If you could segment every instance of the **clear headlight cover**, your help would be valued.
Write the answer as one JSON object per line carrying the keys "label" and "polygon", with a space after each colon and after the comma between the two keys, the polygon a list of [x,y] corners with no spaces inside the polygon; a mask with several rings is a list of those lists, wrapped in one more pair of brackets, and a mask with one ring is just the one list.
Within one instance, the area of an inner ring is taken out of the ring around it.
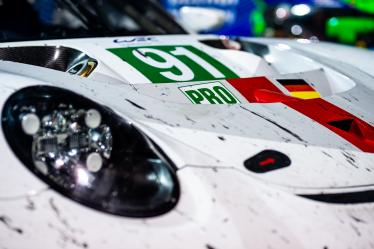
{"label": "clear headlight cover", "polygon": [[133,126],[107,108],[73,92],[59,88],[47,86],[35,86],[22,89],[13,94],[6,102],[2,114],[2,125],[5,136],[10,146],[19,159],[33,172],[53,188],[64,195],[85,205],[108,213],[132,217],[147,217],[163,214],[175,206],[179,197],[179,186],[173,164],[150,139]]}

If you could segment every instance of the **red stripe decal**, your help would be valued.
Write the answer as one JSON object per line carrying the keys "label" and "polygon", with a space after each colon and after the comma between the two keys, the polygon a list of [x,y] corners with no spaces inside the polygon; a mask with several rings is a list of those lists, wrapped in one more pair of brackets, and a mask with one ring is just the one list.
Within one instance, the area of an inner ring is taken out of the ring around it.
{"label": "red stripe decal", "polygon": [[374,152],[374,127],[364,121],[344,110],[322,99],[311,99],[307,100],[303,100],[292,102],[283,102],[284,104],[308,117],[329,129],[355,146],[366,152]]}
{"label": "red stripe decal", "polygon": [[256,90],[266,90],[274,94],[279,94],[284,95],[273,83],[266,78],[264,77],[256,77],[252,78],[243,78],[231,79],[227,81],[235,88],[250,102],[256,103],[257,102],[263,103],[266,102],[280,102],[278,101],[262,101],[257,97],[256,96]]}
{"label": "red stripe decal", "polygon": [[374,153],[374,127],[359,118],[340,108],[322,99],[311,99],[305,100],[291,97],[284,94],[270,81],[264,77],[256,77],[254,78],[230,79],[227,81],[246,98],[249,102],[256,103],[266,103],[281,102],[291,108],[317,122],[365,152],[370,152]]}

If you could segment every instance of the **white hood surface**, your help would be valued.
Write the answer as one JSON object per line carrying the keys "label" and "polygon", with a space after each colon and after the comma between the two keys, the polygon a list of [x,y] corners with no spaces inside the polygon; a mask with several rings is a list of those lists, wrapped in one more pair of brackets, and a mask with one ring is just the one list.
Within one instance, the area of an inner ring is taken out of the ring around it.
{"label": "white hood surface", "polygon": [[[37,248],[232,248],[373,248],[374,244],[374,58],[373,52],[341,46],[300,41],[255,39],[240,40],[242,50],[217,48],[212,41],[219,41],[218,37],[208,36],[177,36],[120,37],[114,38],[39,41],[2,44],[2,49],[13,47],[58,46],[79,50],[97,61],[97,66],[87,78],[36,66],[6,61],[0,61],[0,103],[1,109],[11,94],[27,86],[48,85],[70,90],[109,108],[130,122],[155,142],[175,165],[181,189],[180,198],[175,208],[163,215],[151,218],[137,219],[110,215],[88,208],[60,195],[30,173],[14,155],[4,136],[0,136],[0,150],[2,154],[0,201],[0,246],[7,248],[23,248],[31,244]],[[264,151],[275,151],[286,158],[270,153],[261,158],[257,156]]]}

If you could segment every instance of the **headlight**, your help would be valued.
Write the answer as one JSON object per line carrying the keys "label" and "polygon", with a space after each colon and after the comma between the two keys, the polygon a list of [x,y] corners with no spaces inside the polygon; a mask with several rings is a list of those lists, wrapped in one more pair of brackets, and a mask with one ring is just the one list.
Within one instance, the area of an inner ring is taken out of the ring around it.
{"label": "headlight", "polygon": [[78,94],[55,87],[45,86],[36,86],[22,89],[13,94],[6,102],[2,114],[2,125],[5,136],[11,148],[21,161],[33,172],[57,191],[87,206],[106,212],[119,215],[134,217],[146,217],[158,215],[166,212],[176,205],[179,195],[179,187],[173,165],[153,142],[136,128],[115,114],[110,110]]}

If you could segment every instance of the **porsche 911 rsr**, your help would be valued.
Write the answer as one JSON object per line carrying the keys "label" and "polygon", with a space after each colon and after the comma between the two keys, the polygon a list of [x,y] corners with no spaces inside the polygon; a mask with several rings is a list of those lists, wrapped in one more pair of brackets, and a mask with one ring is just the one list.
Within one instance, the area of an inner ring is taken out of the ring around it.
{"label": "porsche 911 rsr", "polygon": [[[149,1],[94,1],[57,1],[56,14],[49,25],[37,19],[39,31],[1,29],[5,43],[0,44],[1,173],[0,178],[0,248],[203,248],[372,248],[374,233],[374,83],[373,52],[325,43],[315,43],[308,40],[245,39],[231,40],[213,36],[186,35],[182,28],[167,17],[161,20],[162,12]],[[117,29],[109,20],[116,20],[124,25]],[[35,13],[44,13],[35,6]],[[83,25],[73,26],[74,20]]]}

